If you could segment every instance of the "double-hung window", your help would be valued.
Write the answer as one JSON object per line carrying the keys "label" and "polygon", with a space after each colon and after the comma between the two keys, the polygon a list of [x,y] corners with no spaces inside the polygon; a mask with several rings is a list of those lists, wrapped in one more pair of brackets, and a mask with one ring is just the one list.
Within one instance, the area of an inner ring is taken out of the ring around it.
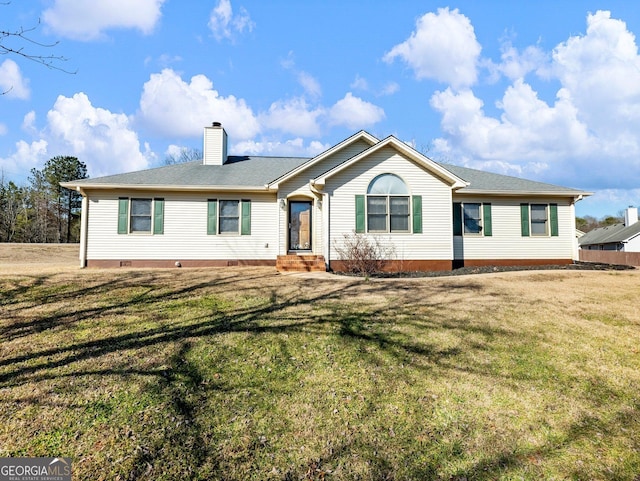
{"label": "double-hung window", "polygon": [[463,203],[464,234],[480,234],[482,231],[482,226],[481,203]]}
{"label": "double-hung window", "polygon": [[548,227],[548,214],[547,210],[548,206],[545,204],[530,204],[531,216],[531,236],[545,236],[549,234]]}
{"label": "double-hung window", "polygon": [[220,200],[219,234],[239,234],[239,200]]}
{"label": "double-hung window", "polygon": [[554,237],[559,235],[558,218],[558,204],[521,204],[521,232],[523,237],[533,236],[540,237],[545,237],[550,236]]}
{"label": "double-hung window", "polygon": [[243,200],[209,199],[207,202],[207,235],[251,235],[251,200]]}
{"label": "double-hung window", "polygon": [[453,203],[453,227],[454,235],[460,236],[465,235],[474,236],[483,236],[487,237],[492,236],[492,207],[490,203],[482,203],[470,202],[458,203]]}
{"label": "double-hung window", "polygon": [[123,197],[118,199],[118,234],[163,234],[164,230],[164,199],[160,198],[133,198]]}
{"label": "double-hung window", "polygon": [[152,200],[148,199],[132,198],[130,201],[131,210],[130,219],[130,233],[142,232],[151,233],[152,217]]}

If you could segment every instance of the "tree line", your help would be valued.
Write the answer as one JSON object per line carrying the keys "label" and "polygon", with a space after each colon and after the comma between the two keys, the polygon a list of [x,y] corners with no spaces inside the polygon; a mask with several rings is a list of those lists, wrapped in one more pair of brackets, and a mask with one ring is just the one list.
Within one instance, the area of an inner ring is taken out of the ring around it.
{"label": "tree line", "polygon": [[42,169],[31,169],[26,185],[19,185],[5,178],[4,173],[0,173],[0,242],[35,243],[70,243],[79,242],[80,228],[81,194],[75,191],[61,187],[59,183],[79,179],[88,178],[86,165],[75,157],[67,156],[56,156],[46,162]]}

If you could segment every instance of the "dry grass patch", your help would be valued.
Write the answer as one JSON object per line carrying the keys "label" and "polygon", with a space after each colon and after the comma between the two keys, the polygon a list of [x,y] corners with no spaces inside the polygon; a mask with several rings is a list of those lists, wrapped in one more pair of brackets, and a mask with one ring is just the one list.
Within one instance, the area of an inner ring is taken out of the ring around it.
{"label": "dry grass patch", "polygon": [[371,280],[282,276],[262,267],[200,270],[74,270],[0,275],[0,456],[71,456],[76,479],[451,479],[635,479],[640,472],[640,391],[639,326],[633,303],[640,278],[636,272],[534,272],[410,280]]}

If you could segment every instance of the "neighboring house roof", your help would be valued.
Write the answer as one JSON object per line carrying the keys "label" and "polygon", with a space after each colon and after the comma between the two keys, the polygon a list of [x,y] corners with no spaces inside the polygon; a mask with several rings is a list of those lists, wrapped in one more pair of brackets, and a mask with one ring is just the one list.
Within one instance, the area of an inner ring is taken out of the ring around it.
{"label": "neighboring house roof", "polygon": [[578,240],[580,246],[589,245],[593,245],[628,242],[631,239],[639,235],[640,235],[640,222],[637,222],[629,226],[626,226],[622,223],[607,226],[594,229],[588,232]]}
{"label": "neighboring house roof", "polygon": [[133,172],[73,181],[61,184],[65,187],[76,188],[132,188],[147,189],[156,188],[188,190],[190,188],[195,190],[205,188],[209,189],[248,190],[265,190],[265,185],[308,161],[308,158],[243,156],[229,156],[227,162],[223,165],[203,165],[202,161],[194,161]]}

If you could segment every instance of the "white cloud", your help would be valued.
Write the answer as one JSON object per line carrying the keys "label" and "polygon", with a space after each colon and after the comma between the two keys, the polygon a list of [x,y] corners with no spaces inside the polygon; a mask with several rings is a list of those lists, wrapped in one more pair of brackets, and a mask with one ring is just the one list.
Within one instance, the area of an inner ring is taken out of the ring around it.
{"label": "white cloud", "polygon": [[129,119],[126,115],[113,113],[105,109],[94,107],[85,93],[77,93],[72,97],[59,96],[54,105],[47,115],[47,126],[41,134],[49,142],[49,155],[74,155],[87,164],[90,176],[96,176],[142,169],[149,166],[148,146],[145,146],[146,155],[141,152],[137,133],[132,130]]}
{"label": "white cloud", "polygon": [[312,97],[317,98],[321,96],[322,90],[318,81],[311,75],[303,71],[298,73],[298,80],[304,89],[306,93]]}
{"label": "white cloud", "polygon": [[601,135],[612,137],[621,132],[628,133],[637,138],[639,134],[637,127],[640,117],[640,58],[634,34],[629,32],[623,21],[610,18],[610,12],[599,11],[587,17],[587,33],[583,36],[574,36],[556,47],[553,52],[552,72],[571,93],[572,100],[591,128]]}
{"label": "white cloud", "polygon": [[151,34],[161,16],[161,7],[165,0],[95,0],[91,1],[81,0],[55,0],[53,6],[44,11],[42,16],[46,25],[59,35],[77,40],[88,41],[98,39],[104,36],[104,31],[116,28],[130,28],[139,30],[144,34]]}
{"label": "white cloud", "polygon": [[463,88],[473,85],[477,79],[477,69],[481,46],[477,41],[473,27],[469,19],[456,9],[442,8],[435,13],[428,13],[417,20],[416,29],[406,41],[393,47],[383,58],[387,62],[392,62],[398,57],[408,64],[413,70],[417,79],[432,79],[449,84],[455,88]]}
{"label": "white cloud", "polygon": [[378,95],[381,96],[393,95],[395,93],[400,89],[400,87],[397,83],[393,82],[388,82],[390,83],[385,84],[382,89],[379,93]]}
{"label": "white cloud", "polygon": [[303,139],[298,137],[287,141],[273,140],[245,140],[234,145],[234,153],[240,155],[267,155],[312,157],[330,148],[330,144],[324,144],[318,141],[312,141],[306,146]]}
{"label": "white cloud", "polygon": [[[518,52],[506,43],[502,53],[501,63],[495,66],[500,73],[513,80],[495,106],[500,112],[499,116],[486,115],[483,102],[469,89],[448,88],[431,96],[430,104],[441,115],[442,136],[433,142],[438,157],[479,168],[485,168],[504,173],[528,176],[540,180],[591,189],[606,188],[616,189],[635,188],[640,174],[640,75],[640,58],[634,36],[622,21],[611,19],[609,12],[598,12],[587,17],[587,34],[572,37],[557,46],[549,56],[537,47],[530,47]],[[560,84],[553,102],[542,101],[533,83],[541,79],[546,83],[549,78],[556,78]],[[525,82],[522,77],[533,72],[538,77]]]}
{"label": "white cloud", "polygon": [[361,90],[367,92],[373,92],[377,97],[392,95],[398,91],[400,87],[396,82],[389,82],[385,84],[382,88],[377,91],[371,88],[368,81],[364,78],[357,74],[356,77],[352,83],[350,84],[350,88],[354,90]]}
{"label": "white cloud", "polygon": [[205,75],[195,75],[188,84],[174,70],[165,69],[160,73],[151,75],[149,80],[144,84],[138,117],[141,122],[156,133],[172,137],[201,137],[204,127],[214,121],[222,122],[226,130],[232,138],[242,140],[254,137],[260,132],[260,126],[256,117],[243,99],[238,99],[233,96],[223,97],[214,89],[211,81]]}
{"label": "white cloud", "polygon": [[235,33],[242,34],[245,30],[251,32],[256,25],[251,19],[247,11],[241,6],[239,14],[234,15],[230,0],[219,0],[218,4],[211,12],[208,25],[215,38],[219,41],[223,39],[233,39]]}
{"label": "white cloud", "polygon": [[23,117],[22,129],[28,132],[32,132],[32,133],[36,131],[35,126],[36,114],[33,110],[24,115],[24,119]]}
{"label": "white cloud", "polygon": [[284,69],[293,71],[295,74],[298,82],[303,88],[306,94],[315,99],[319,98],[322,93],[322,89],[317,79],[307,72],[296,69],[295,61],[293,52],[290,51],[286,59],[281,60],[280,63]]}
{"label": "white cloud", "polygon": [[359,90],[368,91],[369,89],[369,85],[367,80],[359,75],[356,75],[356,77],[352,83],[350,84],[350,88],[351,88],[355,90]]}
{"label": "white cloud", "polygon": [[29,144],[23,140],[17,141],[15,153],[6,158],[0,158],[0,168],[5,169],[10,172],[28,171],[32,168],[38,168],[48,159],[47,152],[47,148],[48,144],[46,140],[40,139]]}
{"label": "white cloud", "polygon": [[6,135],[6,134],[8,131],[6,124],[0,123],[0,135]]}
{"label": "white cloud", "polygon": [[470,166],[478,168],[490,168],[507,174],[528,175],[538,176],[549,169],[552,163],[581,156],[588,156],[595,147],[595,140],[589,136],[588,129],[577,117],[577,111],[563,91],[559,92],[553,107],[540,100],[534,90],[522,80],[518,80],[505,91],[503,99],[496,104],[503,112],[499,120],[484,114],[482,101],[476,97],[470,89],[455,93],[450,89],[435,93],[431,99],[431,106],[442,114],[441,126],[446,137],[438,139],[434,143],[437,152],[451,156]]}
{"label": "white cloud", "polygon": [[373,104],[353,96],[351,92],[348,92],[345,97],[338,101],[329,109],[329,124],[344,126],[351,129],[363,129],[380,121],[386,116],[383,109]]}
{"label": "white cloud", "polygon": [[23,121],[23,129],[37,139],[29,143],[23,140],[17,141],[15,152],[7,158],[0,159],[0,166],[14,172],[23,171],[41,167],[47,159],[57,155],[72,155],[85,162],[92,177],[147,168],[154,156],[146,144],[142,153],[137,133],[132,130],[129,119],[126,115],[113,113],[105,109],[94,107],[85,93],[77,93],[72,97],[59,96],[54,105],[48,112],[46,125],[39,131],[35,125],[36,117],[33,111],[26,114]]}
{"label": "white cloud", "polygon": [[23,77],[19,67],[16,62],[10,59],[6,59],[0,66],[0,94],[3,93],[8,98],[14,98],[26,100],[30,97],[29,81]]}
{"label": "white cloud", "polygon": [[547,61],[547,57],[543,51],[537,46],[528,46],[521,52],[509,42],[504,42],[501,48],[501,63],[496,66],[497,70],[509,79],[514,80],[523,78],[531,72],[535,72],[543,67]]}
{"label": "white cloud", "polygon": [[264,128],[272,130],[279,130],[293,135],[308,136],[316,136],[320,134],[320,128],[318,124],[318,118],[325,113],[322,108],[311,108],[307,103],[304,98],[299,97],[286,101],[278,101],[273,103],[270,107],[268,113],[261,115],[260,120]]}

